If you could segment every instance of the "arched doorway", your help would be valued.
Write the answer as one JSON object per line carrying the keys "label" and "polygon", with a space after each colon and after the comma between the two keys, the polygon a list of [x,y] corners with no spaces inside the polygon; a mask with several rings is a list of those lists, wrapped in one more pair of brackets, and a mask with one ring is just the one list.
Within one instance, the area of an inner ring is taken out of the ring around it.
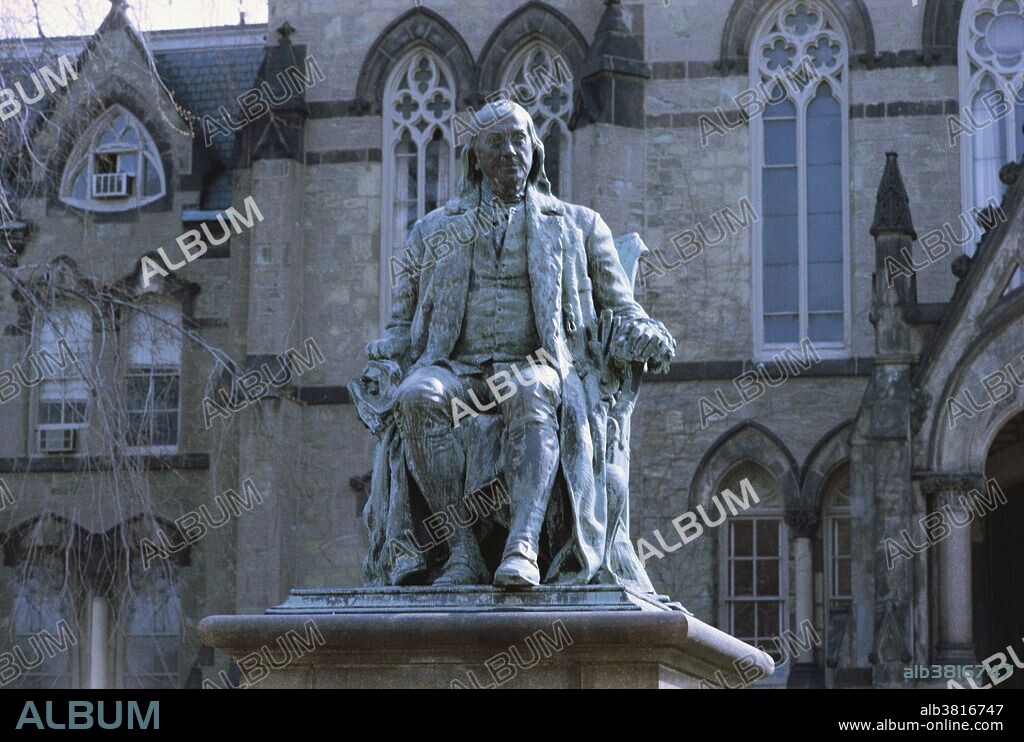
{"label": "arched doorway", "polygon": [[[1017,656],[1024,658],[1024,595],[1019,586],[1020,575],[1024,573],[1024,540],[1019,536],[1024,524],[1024,411],[1012,418],[1002,427],[989,448],[985,468],[985,480],[994,480],[1005,495],[1007,502],[996,505],[998,509],[979,523],[981,540],[974,545],[977,559],[974,577],[976,593],[974,618],[977,655],[981,661],[997,652],[1007,653],[1006,647],[1012,647]],[[999,687],[1024,688],[1024,671],[1014,667],[1014,673],[1000,683]]]}

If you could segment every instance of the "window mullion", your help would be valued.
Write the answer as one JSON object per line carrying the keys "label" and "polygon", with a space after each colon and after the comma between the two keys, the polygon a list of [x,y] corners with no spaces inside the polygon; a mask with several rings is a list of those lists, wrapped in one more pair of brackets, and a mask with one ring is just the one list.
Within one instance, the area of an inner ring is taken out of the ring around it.
{"label": "window mullion", "polygon": [[147,436],[146,441],[148,445],[152,446],[155,440],[154,435],[156,410],[155,367],[151,366],[147,369],[148,383],[145,416],[145,431]]}
{"label": "window mullion", "polygon": [[451,198],[458,195],[459,180],[458,176],[457,151],[457,146],[453,135],[450,129],[446,128],[443,131],[448,147],[449,164],[448,173],[448,183],[447,198]]}
{"label": "window mullion", "polygon": [[807,190],[807,108],[811,99],[806,95],[802,95],[803,99],[794,101],[797,109],[796,128],[796,135],[798,209],[798,281],[799,303],[799,335],[797,343],[808,337],[809,314],[808,277],[808,268],[807,221],[808,217]]}

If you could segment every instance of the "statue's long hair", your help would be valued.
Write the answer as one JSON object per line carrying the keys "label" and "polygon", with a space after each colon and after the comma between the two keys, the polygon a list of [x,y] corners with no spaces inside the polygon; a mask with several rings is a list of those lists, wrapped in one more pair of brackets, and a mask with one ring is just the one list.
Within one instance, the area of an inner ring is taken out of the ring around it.
{"label": "statue's long hair", "polygon": [[[509,108],[522,113],[527,123],[527,129],[533,148],[533,162],[527,181],[545,195],[551,196],[551,185],[544,168],[544,145],[537,132],[532,116],[519,104],[510,100],[504,100],[494,103],[490,103],[481,110],[491,107]],[[487,126],[474,130],[464,147],[460,159],[460,178],[459,193],[461,198],[468,198],[479,194],[483,176],[478,166],[475,148],[480,136],[487,131]],[[509,110],[504,110],[502,115],[494,117],[493,121],[509,116]]]}

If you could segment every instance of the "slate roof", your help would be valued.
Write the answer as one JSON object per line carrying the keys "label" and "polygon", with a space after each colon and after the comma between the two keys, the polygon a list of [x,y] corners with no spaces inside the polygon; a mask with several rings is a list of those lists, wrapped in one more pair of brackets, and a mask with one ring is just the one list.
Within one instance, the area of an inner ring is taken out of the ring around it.
{"label": "slate roof", "polygon": [[[256,85],[258,72],[265,56],[265,47],[231,47],[158,52],[154,55],[158,72],[177,102],[196,116],[197,142],[202,143],[201,119],[204,115],[221,119],[220,107],[224,107],[234,120],[238,120],[238,97]],[[230,168],[233,164],[231,158],[235,136],[219,135],[213,138],[212,146],[221,162]]]}

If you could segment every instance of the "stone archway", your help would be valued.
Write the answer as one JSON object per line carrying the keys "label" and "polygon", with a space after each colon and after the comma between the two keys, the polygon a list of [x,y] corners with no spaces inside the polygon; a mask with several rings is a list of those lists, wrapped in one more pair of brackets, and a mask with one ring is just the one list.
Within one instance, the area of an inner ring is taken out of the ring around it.
{"label": "stone archway", "polygon": [[[952,521],[948,534],[936,540],[936,564],[931,577],[936,590],[932,615],[938,630],[934,647],[938,664],[972,664],[1011,644],[1024,655],[1019,632],[1015,638],[1003,636],[1014,630],[1011,618],[1015,609],[1014,589],[1007,587],[1016,573],[1012,532],[1023,522],[1008,499],[1024,479],[1024,470],[1014,436],[1024,404],[1024,302],[1018,297],[995,303],[975,335],[941,379],[942,387],[930,415],[927,456],[929,476],[921,482],[921,491],[929,500],[929,517]],[[1013,681],[1024,681],[1023,671]],[[988,514],[998,507],[999,514]]]}
{"label": "stone archway", "polygon": [[930,471],[954,474],[967,474],[980,477],[984,470],[990,446],[1003,426],[1019,411],[1024,409],[1024,297],[998,307],[992,313],[995,317],[963,352],[946,380],[932,417],[928,455]]}
{"label": "stone archway", "polygon": [[[995,482],[1005,497],[1005,502],[995,501],[999,511],[984,519],[976,530],[975,563],[973,574],[975,645],[980,660],[999,652],[1007,653],[1007,647],[1011,647],[1018,657],[1024,657],[1024,595],[1019,588],[1019,577],[1024,571],[1024,541],[1019,537],[1024,524],[1024,410],[1009,419],[997,433],[988,450],[985,468],[986,481]],[[1024,688],[1024,671],[1014,667],[1014,673],[1000,682],[999,687]]]}

